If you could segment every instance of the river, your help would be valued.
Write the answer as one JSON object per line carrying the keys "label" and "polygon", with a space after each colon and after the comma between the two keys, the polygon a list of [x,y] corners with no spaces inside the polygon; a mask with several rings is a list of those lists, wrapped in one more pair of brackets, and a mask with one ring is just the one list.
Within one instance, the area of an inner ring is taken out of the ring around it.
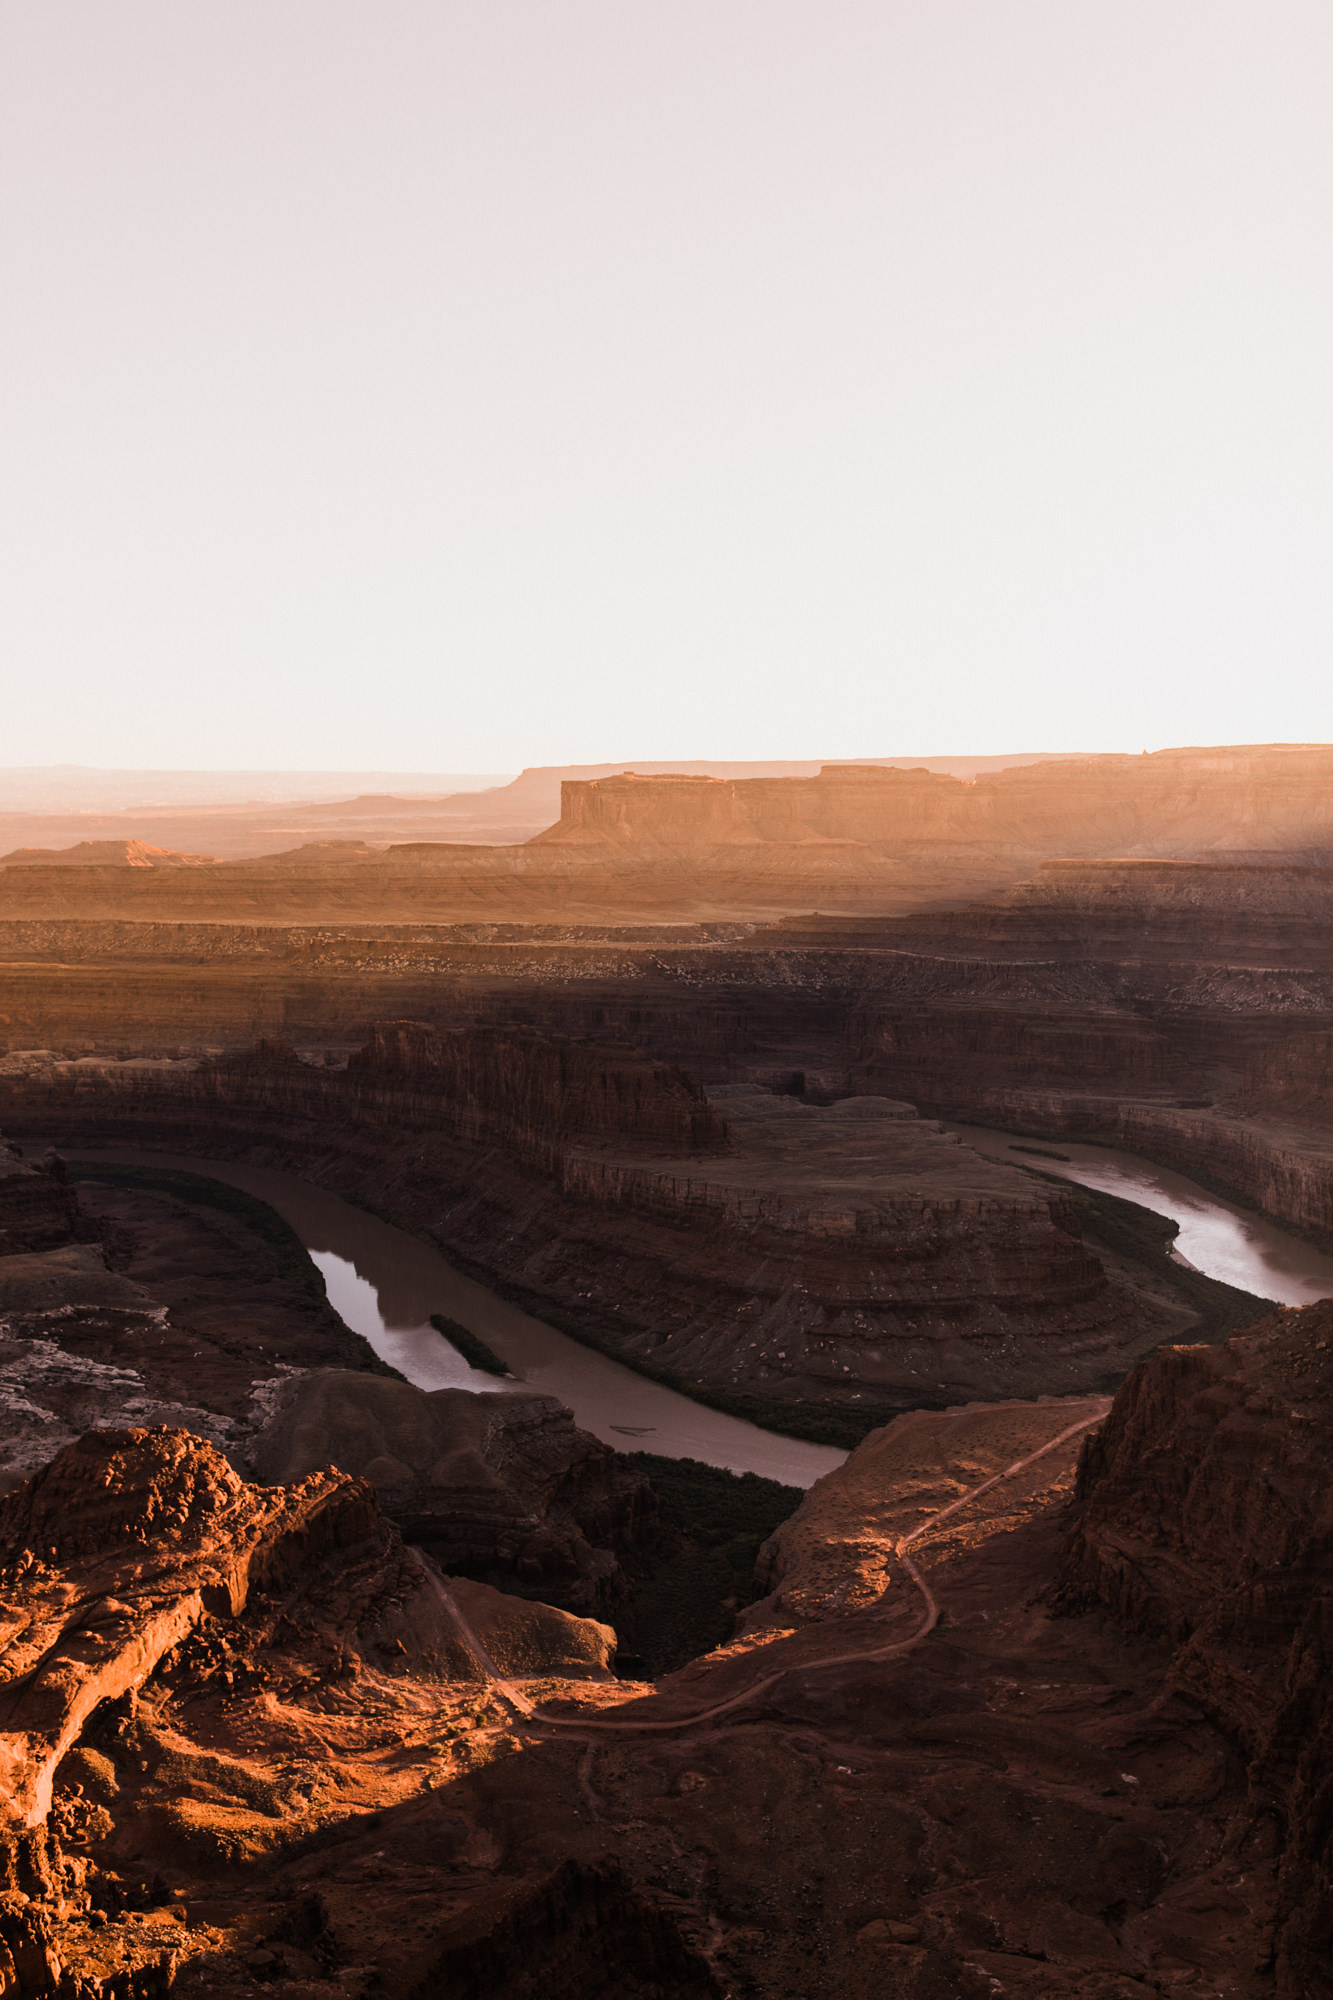
{"label": "river", "polygon": [[1333,1258],[1255,1211],[1211,1193],[1178,1172],[1117,1148],[1066,1141],[1063,1137],[1035,1138],[948,1120],[947,1128],[980,1153],[1065,1178],[1134,1202],[1180,1223],[1174,1250],[1178,1260],[1216,1279],[1284,1305],[1305,1306],[1333,1294]]}
{"label": "river", "polygon": [[[436,1249],[296,1175],[241,1163],[142,1150],[78,1148],[78,1158],[180,1169],[224,1182],[266,1201],[294,1228],[324,1277],[330,1302],[348,1325],[363,1336],[382,1359],[423,1390],[461,1386],[484,1394],[532,1390],[556,1396],[571,1409],[579,1425],[621,1451],[643,1450],[756,1474],[804,1489],[845,1460],[845,1451],[779,1435],[691,1400],[560,1333],[454,1268]],[[433,1312],[454,1319],[484,1340],[513,1372],[513,1383],[473,1369],[428,1322]]]}

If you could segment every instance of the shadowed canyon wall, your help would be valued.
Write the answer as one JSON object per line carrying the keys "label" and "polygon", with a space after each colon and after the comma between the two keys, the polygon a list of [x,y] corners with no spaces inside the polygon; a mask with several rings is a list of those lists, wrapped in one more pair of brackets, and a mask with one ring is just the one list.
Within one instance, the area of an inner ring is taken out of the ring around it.
{"label": "shadowed canyon wall", "polygon": [[633,1044],[718,1086],[761,1084],[823,1101],[858,1092],[906,1100],[927,1112],[1046,1132],[1102,1133],[1214,1179],[1294,1225],[1327,1234],[1333,1212],[1327,1145],[1333,1120],[1333,870],[1307,865],[1121,861],[1049,863],[990,905],[882,919],[843,916],[677,926],[142,924],[28,919],[0,925],[0,1065],[20,1074],[36,1049],[79,1058],[198,1054],[275,1036],[341,1063],[380,1018],[408,1017],[435,1031],[522,1026],[563,1038]]}
{"label": "shadowed canyon wall", "polygon": [[1182,1347],[1161,1350],[1138,1368],[1119,1392],[1107,1426],[1087,1443],[1079,1477],[1078,1516],[1065,1563],[1072,1587],[1096,1596],[1128,1627],[1168,1638],[1176,1647],[1169,1686],[1223,1728],[1248,1761],[1249,1806],[1257,1824],[1269,1812],[1283,1823],[1277,1950],[1277,1991],[1291,1998],[1328,1990],[1333,1913],[1327,1890],[1333,1857],[1328,1806],[1333,1773],[1333,1551],[1327,1507],[1333,1301],[1304,1310],[1280,1312],[1218,1349]]}

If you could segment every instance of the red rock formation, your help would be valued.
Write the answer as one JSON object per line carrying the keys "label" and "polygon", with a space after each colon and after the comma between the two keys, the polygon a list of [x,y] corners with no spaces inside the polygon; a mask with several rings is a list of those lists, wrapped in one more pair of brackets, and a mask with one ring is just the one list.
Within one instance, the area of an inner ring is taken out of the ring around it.
{"label": "red rock formation", "polygon": [[1237,1109],[1333,1126],[1333,1031],[1322,1031],[1293,1035],[1254,1053],[1247,1062],[1237,1095]]}
{"label": "red rock formation", "polygon": [[[802,1591],[794,1629],[768,1625],[646,1690],[605,1678],[606,1629],[461,1586],[470,1640],[389,1531],[341,1513],[337,1494],[367,1490],[330,1474],[287,1492],[242,1487],[199,1442],[160,1434],[86,1440],[0,1513],[38,1553],[4,1575],[14,1645],[33,1635],[61,1689],[96,1660],[125,1672],[148,1612],[217,1586],[216,1609],[142,1673],[131,1695],[101,1707],[59,1769],[47,1826],[18,1827],[1,1847],[0,1968],[19,1993],[144,2000],[170,1986],[238,2000],[266,1983],[298,2000],[461,1994],[476,2000],[716,2000],[716,1995],[985,2000],[998,1990],[1048,2000],[1143,2000],[1183,1988],[1261,1999],[1295,2000],[1327,2000],[1328,1525],[1323,1501],[1329,1307],[1232,1343],[1233,1363],[1185,1382],[1194,1356],[1164,1353],[1122,1392],[1103,1449],[1084,1460],[1077,1536],[1058,1582],[1076,1412],[1048,1403],[923,1415],[871,1440],[810,1497],[787,1587]],[[10,1719],[38,1761],[50,1709],[41,1674],[9,1682]],[[484,1678],[476,1638],[520,1685]],[[244,1603],[225,1587],[250,1557]],[[910,1532],[916,1581],[897,1545]]]}
{"label": "red rock formation", "polygon": [[621,775],[563,785],[561,820],[534,844],[710,847],[738,842],[979,843],[1035,854],[1197,854],[1217,849],[1295,853],[1333,850],[1333,747],[1284,745],[1165,751],[1141,758],[1115,756],[1054,760],[982,775],[969,783],[922,769],[906,771],[872,766],[824,766],[816,778],[722,780],[714,778]]}
{"label": "red rock formation", "polygon": [[637,1050],[545,1036],[532,1029],[436,1029],[419,1021],[374,1022],[368,1044],[349,1061],[349,1075],[359,1080],[381,1081],[445,1100],[452,1108],[479,1121],[480,1127],[524,1142],[603,1138],[654,1143],[673,1151],[712,1152],[724,1150],[727,1130],[697,1081],[679,1069],[652,1060]]}
{"label": "red rock formation", "polygon": [[78,867],[82,866],[150,868],[210,866],[215,858],[177,851],[135,839],[84,841],[65,849],[50,849],[34,847],[18,848],[0,857],[0,869],[24,867]]}
{"label": "red rock formation", "polygon": [[404,1382],[328,1370],[298,1376],[280,1394],[272,1419],[247,1449],[247,1462],[267,1485],[296,1481],[329,1464],[374,1486],[381,1507],[411,1541],[427,1548],[443,1570],[582,1613],[612,1615],[629,1589],[617,1558],[651,1542],[657,1511],[647,1481],[597,1439],[575,1427],[569,1412],[553,1396],[478,1393],[448,1389],[427,1393]]}
{"label": "red rock formation", "polygon": [[962,780],[936,771],[828,765],[815,778],[737,779],[625,775],[565,785],[560,822],[522,846],[472,846],[453,841],[405,842],[355,864],[315,852],[197,867],[13,866],[0,870],[0,916],[232,920],[259,912],[267,921],[511,918],[738,916],[812,908],[893,912],[936,904],[946,896],[995,894],[1048,857],[1130,855],[1325,860],[1333,853],[1333,751],[1325,746],[1264,746],[1047,761]]}
{"label": "red rock formation", "polygon": [[[611,1630],[465,1582],[456,1587],[476,1640],[464,1640],[429,1572],[378,1514],[369,1486],[325,1469],[287,1488],[248,1487],[210,1446],[181,1431],[90,1432],[0,1505],[0,1673],[5,1689],[0,1745],[0,1991],[31,1996],[78,1995],[83,2000],[148,2000],[172,1987],[183,1957],[195,1959],[207,1986],[301,1963],[316,1982],[299,1993],[346,1994],[336,1955],[303,1956],[327,1919],[275,1910],[288,1951],[280,1957],[242,1936],[219,1968],[215,1926],[174,1903],[154,1864],[202,1877],[315,1837],[329,1825],[309,1793],[373,1776],[386,1711],[392,1713],[395,1748],[405,1732],[422,1739],[405,1762],[431,1755],[476,1706],[479,1643],[515,1674],[605,1680]],[[624,1883],[618,1901],[625,1949],[654,1930],[655,1913]],[[498,1914],[471,1931],[474,1958],[502,1957],[506,1929]],[[468,1964],[458,1927],[440,1942],[454,1985]],[[615,1922],[617,1899],[610,1882],[600,1903]]]}
{"label": "red rock formation", "polygon": [[96,1706],[137,1686],[207,1613],[243,1611],[251,1590],[281,1583],[301,1564],[317,1564],[368,1541],[396,1563],[395,1547],[364,1484],[325,1470],[292,1489],[249,1489],[216,1450],[186,1432],[92,1431],[0,1503],[0,1569],[7,1587],[4,1610],[8,1705],[0,1741],[0,1794],[10,1829],[39,1825],[50,1807],[53,1773]]}
{"label": "red rock formation", "polygon": [[717,847],[739,842],[797,845],[821,841],[876,843],[907,839],[967,839],[971,787],[946,775],[875,767],[827,766],[814,778],[724,780],[708,777],[624,775],[562,784],[560,821],[531,844],[538,846],[576,846],[605,841],[635,847]]}
{"label": "red rock formation", "polygon": [[1178,1647],[1169,1681],[1238,1742],[1250,1766],[1250,1811],[1278,1813],[1285,1831],[1276,1955],[1278,1994],[1292,2000],[1328,1992],[1333,1951],[1333,1845],[1327,1804],[1333,1792],[1333,1517],[1329,1509],[1328,1468],[1333,1451],[1333,1301],[1280,1312],[1220,1348],[1164,1348],[1141,1364],[1119,1392],[1107,1425],[1088,1445],[1079,1480],[1080,1513],[1066,1560],[1068,1575],[1132,1627],[1165,1635]]}
{"label": "red rock formation", "polygon": [[50,1152],[35,1162],[25,1159],[20,1150],[0,1139],[0,1256],[51,1250],[87,1238],[93,1233],[80,1213],[76,1193],[68,1184],[62,1159]]}
{"label": "red rock formation", "polygon": [[[1325,921],[1333,911],[1333,870],[1326,866],[1231,863],[1213,857],[1205,861],[1134,860],[1117,857],[1103,860],[1054,860],[1045,862],[1033,876],[1013,886],[996,901],[996,911],[1051,911],[1063,916],[1078,913],[1095,917],[1101,925],[1113,924],[1118,916],[1151,920],[1160,934],[1163,918],[1199,918],[1248,927],[1256,919],[1267,929],[1275,919],[1309,918]],[[1199,941],[1206,942],[1207,932],[1200,926]]]}

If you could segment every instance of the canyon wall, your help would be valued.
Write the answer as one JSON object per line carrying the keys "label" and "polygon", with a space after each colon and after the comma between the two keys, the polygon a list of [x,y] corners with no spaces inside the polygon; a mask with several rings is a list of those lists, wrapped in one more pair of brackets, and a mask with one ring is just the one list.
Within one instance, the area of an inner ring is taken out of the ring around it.
{"label": "canyon wall", "polygon": [[1311,1120],[1333,1128],[1333,1030],[1288,1036],[1254,1053],[1247,1061],[1238,1093],[1238,1104],[1249,1111],[1292,1119]]}
{"label": "canyon wall", "polygon": [[[825,1101],[852,1092],[910,1101],[925,1112],[1036,1131],[1104,1134],[1227,1185],[1280,1220],[1328,1235],[1333,1026],[1333,871],[1303,866],[1115,862],[1050,863],[992,905],[880,919],[833,915],[766,924],[339,926],[22,921],[0,926],[0,1030],[11,1074],[46,1057],[179,1056],[247,1047],[256,1036],[280,1038],[336,1063],[365,1041],[376,1018],[409,1018],[457,1053],[457,1030],[534,1030],[560,1039],[638,1044],[667,1066],[685,1064],[716,1088],[755,1083]],[[643,1173],[604,1160],[578,1166],[582,1178],[629,1190],[645,1213],[650,1205]],[[508,1085],[497,1070],[451,1088],[496,1117]],[[696,1203],[734,1205],[735,1196],[676,1173]],[[531,1122],[522,1105],[506,1110],[511,1136]],[[376,1087],[416,1087],[402,1065]],[[657,1175],[652,1201],[681,1208]],[[557,1123],[583,1119],[567,1094]],[[688,1145],[717,1145],[701,1125]]]}
{"label": "canyon wall", "polygon": [[[661,1066],[614,1049],[558,1049],[532,1033],[478,1035],[469,1080],[511,1069],[494,1103],[447,1095],[428,1066],[423,1089],[402,1052],[439,1046],[425,1031],[383,1027],[354,1066],[331,1070],[264,1043],[250,1055],[209,1061],[45,1064],[11,1072],[0,1083],[0,1113],[18,1135],[248,1157],[291,1166],[397,1220],[494,1284],[611,1351],[679,1383],[775,1410],[806,1404],[865,1418],[923,1399],[1085,1387],[1116,1378],[1133,1355],[1183,1323],[1159,1302],[1127,1292],[1084,1247],[1067,1197],[1010,1168],[989,1163],[904,1108],[870,1098],[818,1108],[749,1088],[726,1094],[711,1108]],[[558,1067],[584,1083],[574,1095],[597,1130],[561,1127],[561,1098],[548,1092]],[[662,1139],[663,1106],[676,1136]]]}
{"label": "canyon wall", "polygon": [[682,1153],[721,1152],[727,1147],[726,1128],[698,1083],[681,1069],[648,1059],[639,1051],[548,1037],[533,1029],[439,1029],[414,1021],[375,1022],[368,1043],[348,1060],[349,1075],[356,1080],[390,1080],[397,1086],[445,1100],[454,1116],[462,1114],[480,1130],[530,1146],[534,1141],[609,1136],[628,1142],[646,1141]]}
{"label": "canyon wall", "polygon": [[68,1185],[63,1164],[54,1154],[36,1163],[26,1160],[19,1151],[0,1136],[0,1257],[65,1247],[90,1235],[83,1222],[74,1189]]}
{"label": "canyon wall", "polygon": [[1333,1302],[1279,1313],[1220,1348],[1164,1348],[1141,1365],[1119,1391],[1109,1421],[1085,1448],[1066,1570],[1072,1589],[1094,1595],[1129,1627],[1166,1637],[1177,1647],[1169,1678],[1172,1691],[1201,1710],[1236,1742],[1247,1762],[1252,1835],[1273,1815],[1284,1830],[1276,1946],[1277,1993],[1291,2000],[1329,1991],[1333,1914],[1328,1892],[1333,1856],[1328,1806],[1333,1776],[1333,1546],[1330,1534],[1327,1469],[1333,1442]]}
{"label": "canyon wall", "polygon": [[825,765],[817,777],[776,780],[623,775],[564,784],[559,823],[538,837],[537,845],[715,846],[730,843],[852,842],[899,846],[916,842],[976,843],[999,852],[1090,854],[1200,854],[1216,850],[1305,856],[1333,854],[1333,746],[1257,746],[1207,750],[1172,750],[1141,757],[1071,758],[986,773],[969,782],[927,771]]}

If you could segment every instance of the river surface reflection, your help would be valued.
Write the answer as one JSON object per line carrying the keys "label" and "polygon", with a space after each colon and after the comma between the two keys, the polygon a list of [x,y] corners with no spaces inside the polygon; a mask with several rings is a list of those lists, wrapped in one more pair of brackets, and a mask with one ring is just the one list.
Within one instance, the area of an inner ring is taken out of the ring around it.
{"label": "river surface reflection", "polygon": [[[750,1471],[804,1489],[844,1460],[844,1451],[782,1436],[694,1402],[559,1333],[452,1267],[437,1250],[298,1176],[249,1164],[135,1149],[95,1149],[77,1147],[78,1158],[175,1168],[219,1180],[265,1200],[291,1224],[324,1276],[331,1304],[349,1326],[364,1336],[379,1356],[420,1388],[464,1387],[484,1394],[536,1389],[569,1405],[579,1425],[618,1449],[692,1458],[736,1472]],[[513,1371],[513,1383],[473,1369],[428,1322],[433,1312],[456,1320],[482,1338]]]}
{"label": "river surface reflection", "polygon": [[1285,1305],[1304,1306],[1333,1294],[1333,1258],[1252,1210],[1212,1194],[1181,1174],[1118,1148],[1070,1142],[1059,1136],[1038,1139],[949,1120],[946,1127],[977,1151],[1059,1176],[1140,1204],[1180,1223],[1174,1249],[1180,1260],[1211,1277]]}

